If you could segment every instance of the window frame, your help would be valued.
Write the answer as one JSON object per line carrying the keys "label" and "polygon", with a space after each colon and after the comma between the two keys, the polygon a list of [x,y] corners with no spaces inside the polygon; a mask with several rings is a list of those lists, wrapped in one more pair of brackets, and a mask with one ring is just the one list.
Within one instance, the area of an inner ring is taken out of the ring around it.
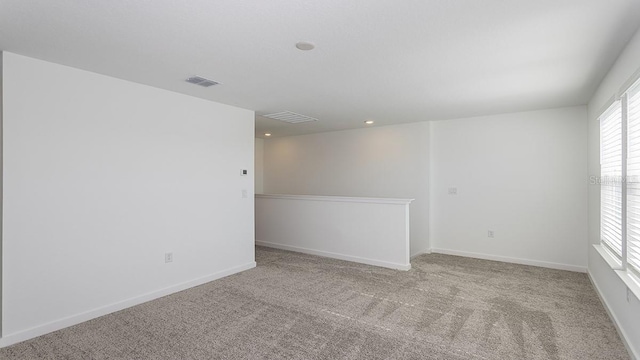
{"label": "window frame", "polygon": [[[622,97],[623,113],[623,120],[626,124],[624,130],[625,134],[622,138],[626,141],[623,146],[625,166],[625,180],[634,180],[630,183],[637,184],[640,182],[635,180],[633,175],[627,179],[626,169],[628,165],[629,151],[628,147],[629,133],[628,129],[630,110],[629,106],[631,100],[629,96],[633,95],[635,101],[640,102],[640,79],[636,79],[623,93]],[[640,262],[629,260],[630,256],[630,248],[629,243],[632,242],[626,232],[623,251],[624,249],[623,268],[631,273],[640,283]],[[640,235],[632,238],[635,245],[636,241],[640,246]],[[627,189],[629,181],[625,181],[625,194],[627,198],[629,193]],[[640,144],[640,130],[634,135],[639,139],[635,140]],[[628,223],[628,212],[625,208],[625,222]],[[638,218],[633,224],[640,225],[640,212]],[[638,109],[633,110],[640,111],[640,103],[637,103]],[[640,171],[637,171],[636,177],[640,178]],[[636,126],[640,125],[640,118],[638,118],[638,122]],[[628,200],[625,200],[625,206],[628,206]],[[639,154],[636,159],[640,158]],[[636,115],[640,117],[640,113]]]}
{"label": "window frame", "polygon": [[[635,95],[640,97],[640,70],[633,81],[627,81],[625,88],[620,91],[620,96],[614,97],[605,109],[597,118],[600,123],[604,117],[611,115],[613,107],[619,104],[621,111],[621,168],[621,213],[620,217],[621,231],[621,255],[602,239],[603,224],[602,217],[602,196],[600,199],[600,225],[599,244],[593,246],[609,265],[619,276],[629,289],[640,299],[640,266],[636,266],[628,263],[628,238],[627,234],[628,218],[628,194],[627,181],[628,153],[628,117],[629,93],[637,91]],[[600,134],[599,145],[601,155],[603,147],[602,125],[599,126]],[[602,169],[600,172],[601,179],[600,190],[602,195],[603,184]],[[602,157],[600,154],[600,162],[602,166]],[[640,224],[640,218],[636,221]],[[637,136],[640,137],[640,132],[638,132]]]}

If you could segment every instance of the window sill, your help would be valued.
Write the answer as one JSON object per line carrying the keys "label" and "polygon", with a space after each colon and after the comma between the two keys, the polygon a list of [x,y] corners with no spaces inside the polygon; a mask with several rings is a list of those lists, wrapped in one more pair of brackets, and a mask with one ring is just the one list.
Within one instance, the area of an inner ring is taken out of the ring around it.
{"label": "window sill", "polygon": [[605,249],[602,245],[597,244],[593,247],[607,263],[611,268],[618,276],[628,289],[636,298],[640,300],[640,280],[636,275],[629,271],[621,269],[622,265],[620,261],[612,255],[609,251]]}

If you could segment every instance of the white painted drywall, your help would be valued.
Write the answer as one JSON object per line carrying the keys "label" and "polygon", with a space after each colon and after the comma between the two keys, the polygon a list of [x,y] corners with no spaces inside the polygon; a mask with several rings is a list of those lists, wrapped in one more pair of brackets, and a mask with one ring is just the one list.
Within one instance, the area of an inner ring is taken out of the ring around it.
{"label": "white painted drywall", "polygon": [[[3,156],[2,154],[3,150],[2,142],[3,114],[4,114],[3,107],[3,63],[4,53],[0,51],[0,179],[2,178],[3,170],[2,162]],[[2,239],[3,235],[2,226],[3,221],[0,221],[0,340],[2,337],[3,331],[2,326],[3,318],[2,314],[3,292],[3,253],[2,246],[3,242]],[[3,181],[0,180],[0,203],[2,203],[2,191]],[[0,220],[3,218],[2,213],[3,211],[2,206],[0,206]]]}
{"label": "white painted drywall", "polygon": [[[253,168],[254,144],[254,112],[17,55],[5,52],[3,65],[4,141],[3,332],[4,345],[171,292],[254,266],[254,176],[240,176],[240,170]],[[165,264],[165,252],[173,252],[173,263]],[[247,190],[247,199],[241,196],[243,189]]]}
{"label": "white painted drywall", "polygon": [[[589,248],[589,258],[588,271],[610,311],[622,333],[626,335],[627,345],[632,348],[636,358],[640,359],[640,303],[635,298],[627,302],[627,292],[625,284],[606,263],[591,245]],[[613,97],[617,95],[622,88],[640,69],[640,30],[635,35],[621,54],[596,91],[588,105],[589,143],[588,149],[589,161],[589,176],[600,176],[599,123],[597,118]],[[600,243],[600,187],[596,185],[589,185],[589,244],[596,244]]]}
{"label": "white painted drywall", "polygon": [[[431,240],[433,251],[580,271],[586,270],[587,250],[585,246],[587,235],[587,158],[585,154],[587,143],[586,108],[583,106],[463,119],[432,122],[431,132]],[[457,187],[457,195],[447,194],[450,187]],[[488,230],[494,231],[494,238],[488,238]]]}
{"label": "white painted drywall", "polygon": [[409,237],[409,209],[410,199],[392,199],[287,195],[256,195],[256,244],[288,250],[352,261],[395,269],[410,270]]}
{"label": "white painted drywall", "polygon": [[271,194],[325,195],[338,196],[408,198],[416,199],[410,204],[411,218],[411,255],[427,252],[429,248],[429,169],[428,165],[429,153],[429,124],[424,122],[411,124],[379,127],[269,139],[264,141],[264,192]]}
{"label": "white painted drywall", "polygon": [[255,138],[254,166],[255,184],[255,193],[260,194],[264,192],[263,184],[264,182],[263,178],[264,176],[264,139]]}

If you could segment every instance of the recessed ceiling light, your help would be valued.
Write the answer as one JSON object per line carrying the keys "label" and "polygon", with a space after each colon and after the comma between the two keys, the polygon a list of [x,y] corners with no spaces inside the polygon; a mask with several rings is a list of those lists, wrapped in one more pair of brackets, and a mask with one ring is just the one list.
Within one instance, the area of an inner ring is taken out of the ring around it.
{"label": "recessed ceiling light", "polygon": [[363,122],[368,125],[374,124],[374,121],[372,120],[367,120]]}
{"label": "recessed ceiling light", "polygon": [[306,42],[302,41],[295,44],[296,48],[303,51],[307,51],[311,50],[315,48],[315,45],[309,42]]}
{"label": "recessed ceiling light", "polygon": [[264,136],[269,137],[273,134],[270,133],[265,133]]}

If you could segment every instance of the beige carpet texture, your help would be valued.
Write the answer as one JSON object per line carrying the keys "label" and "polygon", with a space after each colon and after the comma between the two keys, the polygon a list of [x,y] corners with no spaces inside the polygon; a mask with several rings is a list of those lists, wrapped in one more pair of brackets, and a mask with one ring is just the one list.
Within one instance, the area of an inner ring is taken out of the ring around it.
{"label": "beige carpet texture", "polygon": [[404,272],[296,253],[258,247],[256,251],[257,268],[102,317],[0,350],[0,359],[582,359],[630,359],[628,354],[598,297],[585,274],[444,255],[423,255],[412,260],[412,270]]}

